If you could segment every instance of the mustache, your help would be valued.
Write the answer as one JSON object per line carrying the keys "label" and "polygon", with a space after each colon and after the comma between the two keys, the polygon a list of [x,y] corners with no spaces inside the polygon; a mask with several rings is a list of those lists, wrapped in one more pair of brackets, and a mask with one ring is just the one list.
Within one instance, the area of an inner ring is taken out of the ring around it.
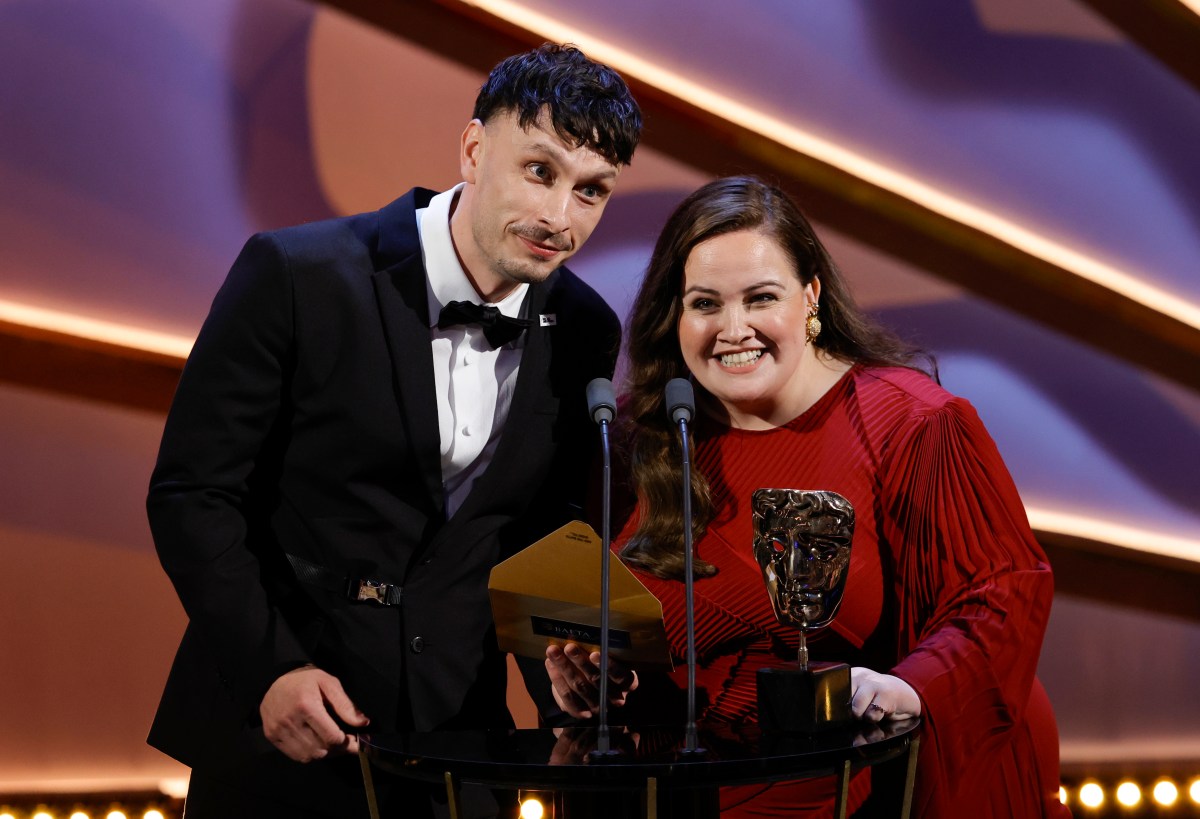
{"label": "mustache", "polygon": [[569,240],[560,234],[536,226],[520,225],[515,225],[509,228],[512,233],[534,242],[552,247],[557,250],[562,251],[568,250],[570,246]]}

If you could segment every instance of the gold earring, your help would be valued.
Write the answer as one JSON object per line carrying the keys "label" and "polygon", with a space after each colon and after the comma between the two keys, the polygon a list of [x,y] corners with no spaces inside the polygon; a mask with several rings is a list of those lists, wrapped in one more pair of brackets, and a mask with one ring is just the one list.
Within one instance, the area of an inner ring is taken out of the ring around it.
{"label": "gold earring", "polygon": [[818,303],[814,302],[809,309],[805,327],[806,333],[806,342],[813,343],[822,331],[822,325],[818,317]]}

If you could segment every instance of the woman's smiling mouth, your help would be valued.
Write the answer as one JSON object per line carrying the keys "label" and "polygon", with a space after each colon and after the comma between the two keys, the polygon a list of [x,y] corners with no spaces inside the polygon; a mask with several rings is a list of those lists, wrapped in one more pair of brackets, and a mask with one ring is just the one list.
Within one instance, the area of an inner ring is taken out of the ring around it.
{"label": "woman's smiling mouth", "polygon": [[724,367],[734,368],[746,366],[755,362],[762,356],[764,350],[759,349],[755,350],[726,354],[719,356],[720,364]]}

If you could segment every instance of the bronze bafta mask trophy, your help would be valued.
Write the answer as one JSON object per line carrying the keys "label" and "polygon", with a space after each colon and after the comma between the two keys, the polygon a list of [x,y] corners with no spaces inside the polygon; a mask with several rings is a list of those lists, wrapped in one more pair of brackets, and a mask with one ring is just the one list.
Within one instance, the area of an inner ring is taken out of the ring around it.
{"label": "bronze bafta mask trophy", "polygon": [[813,732],[852,723],[850,669],[845,663],[809,663],[806,636],[828,625],[834,619],[842,599],[848,574],[854,522],[854,509],[847,499],[831,491],[780,489],[759,489],[753,493],[754,550],[777,620],[799,628],[798,666],[794,669],[760,669],[757,673],[757,692],[760,724],[764,731]]}

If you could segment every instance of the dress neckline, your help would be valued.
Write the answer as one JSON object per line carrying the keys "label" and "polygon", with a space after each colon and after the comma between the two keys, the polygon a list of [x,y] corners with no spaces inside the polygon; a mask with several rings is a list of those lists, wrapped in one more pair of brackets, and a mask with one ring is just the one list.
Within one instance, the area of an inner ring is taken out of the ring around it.
{"label": "dress neckline", "polygon": [[700,414],[702,428],[726,435],[747,438],[770,436],[783,430],[796,431],[815,419],[824,415],[831,406],[840,400],[850,389],[854,376],[862,367],[861,363],[855,362],[812,405],[786,423],[776,427],[758,430],[737,428],[728,423],[715,419],[704,413]]}

